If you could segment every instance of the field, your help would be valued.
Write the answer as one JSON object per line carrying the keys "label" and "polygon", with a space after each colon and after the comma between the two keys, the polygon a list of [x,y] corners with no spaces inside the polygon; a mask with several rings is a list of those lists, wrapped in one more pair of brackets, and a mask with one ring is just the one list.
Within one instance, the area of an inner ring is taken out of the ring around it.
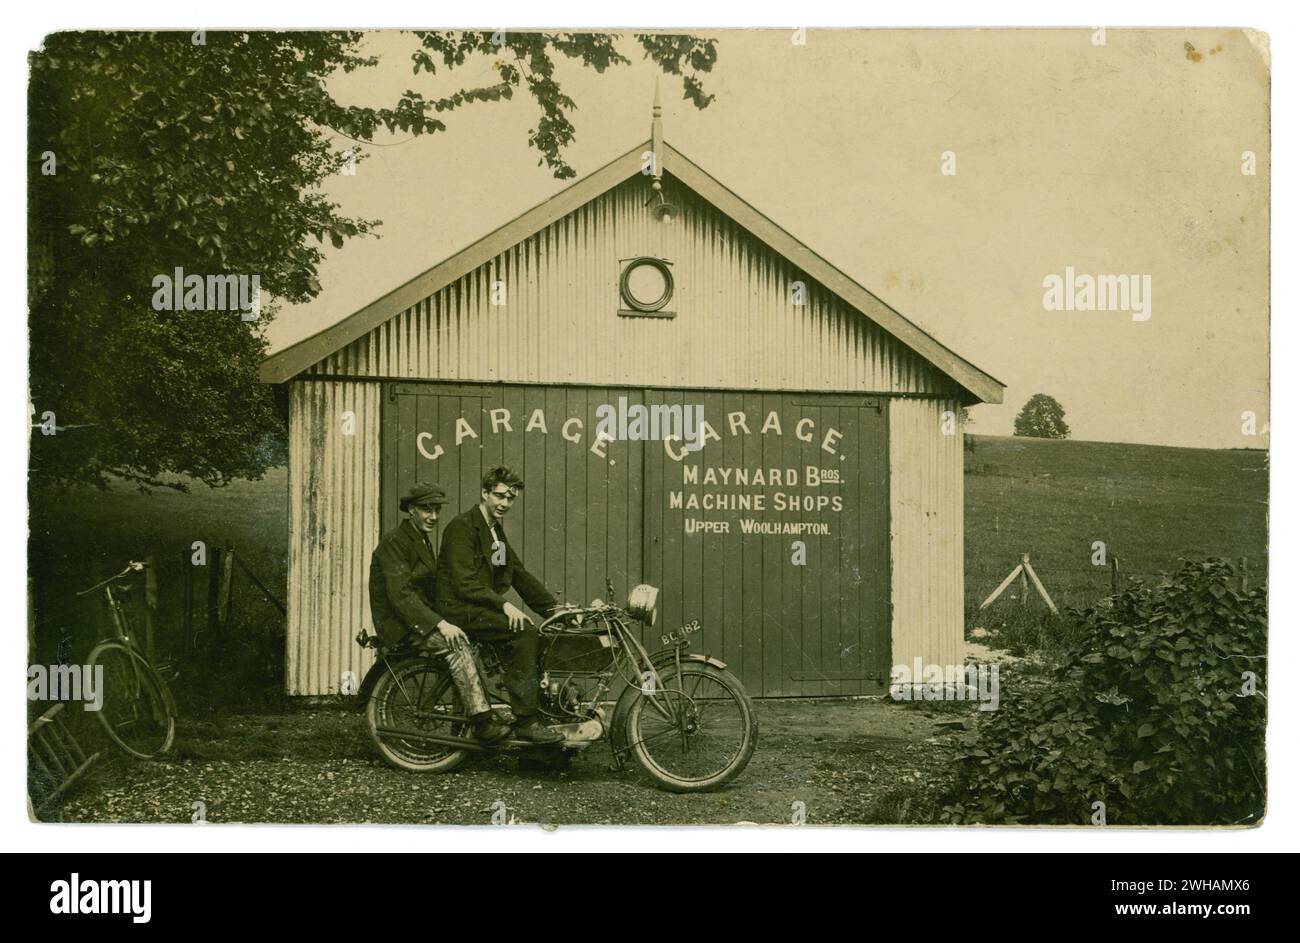
{"label": "field", "polygon": [[1088,605],[1110,591],[1110,570],[1093,564],[1095,540],[1104,542],[1107,562],[1118,556],[1121,577],[1150,578],[1176,567],[1178,559],[1246,558],[1251,583],[1267,577],[1268,453],[1261,451],[1189,449],[1142,445],[974,436],[974,452],[966,452],[965,503],[965,566],[967,627],[992,630],[1007,625],[1021,641],[1050,643],[1053,622],[1042,620],[1043,605],[1032,588],[1024,613],[1018,581],[983,614],[976,609],[1026,553],[1058,607]]}

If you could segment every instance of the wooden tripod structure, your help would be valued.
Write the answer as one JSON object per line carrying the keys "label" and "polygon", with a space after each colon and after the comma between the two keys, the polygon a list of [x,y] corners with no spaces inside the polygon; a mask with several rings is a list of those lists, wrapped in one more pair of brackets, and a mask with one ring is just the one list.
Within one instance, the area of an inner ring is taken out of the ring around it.
{"label": "wooden tripod structure", "polygon": [[1021,584],[1021,592],[1022,604],[1027,603],[1028,593],[1028,581],[1032,580],[1033,585],[1046,604],[1053,615],[1059,615],[1058,609],[1048,593],[1031,565],[1029,555],[1024,552],[1020,562],[994,591],[978,606],[981,611],[991,604],[1019,577]]}

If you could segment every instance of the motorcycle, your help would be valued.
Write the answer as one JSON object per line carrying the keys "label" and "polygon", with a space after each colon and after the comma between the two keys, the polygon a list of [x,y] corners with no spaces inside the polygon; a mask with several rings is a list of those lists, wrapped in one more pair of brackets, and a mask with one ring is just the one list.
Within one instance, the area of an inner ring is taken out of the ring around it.
{"label": "motorcycle", "polygon": [[[359,645],[377,650],[377,659],[358,690],[371,738],[380,755],[394,767],[414,772],[445,773],[457,767],[472,753],[518,752],[522,758],[550,766],[565,766],[576,753],[603,739],[609,744],[617,770],[634,761],[659,786],[672,792],[700,792],[718,788],[740,776],[756,749],[758,728],[752,702],[738,678],[719,659],[688,651],[698,622],[662,638],[670,646],[649,653],[639,640],[638,623],[652,628],[657,616],[657,589],[643,584],[633,589],[625,607],[595,599],[590,606],[561,605],[539,625],[538,666],[541,721],[565,739],[546,746],[512,739],[488,746],[476,740],[442,655],[418,652],[405,645],[390,647],[363,631],[356,637]],[[470,643],[491,702],[502,703],[503,665],[492,643]]]}

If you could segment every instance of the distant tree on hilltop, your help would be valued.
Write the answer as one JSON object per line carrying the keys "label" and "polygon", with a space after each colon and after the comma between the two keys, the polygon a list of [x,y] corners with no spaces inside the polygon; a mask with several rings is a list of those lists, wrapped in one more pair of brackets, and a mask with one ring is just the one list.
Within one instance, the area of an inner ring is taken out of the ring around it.
{"label": "distant tree on hilltop", "polygon": [[1047,394],[1037,393],[1030,397],[1017,416],[1014,425],[1014,435],[1019,436],[1053,439],[1069,438],[1070,430],[1064,419],[1064,410],[1060,403]]}

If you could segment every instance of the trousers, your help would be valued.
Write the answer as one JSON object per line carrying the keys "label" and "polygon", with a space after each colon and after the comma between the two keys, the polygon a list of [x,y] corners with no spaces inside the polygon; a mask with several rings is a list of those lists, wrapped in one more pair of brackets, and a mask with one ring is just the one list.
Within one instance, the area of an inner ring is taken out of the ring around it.
{"label": "trousers", "polygon": [[506,695],[512,711],[521,720],[539,713],[539,679],[537,666],[538,636],[535,626],[529,624],[520,632],[511,632],[507,618],[502,614],[499,619],[488,616],[460,626],[474,641],[491,643],[500,655],[505,672]]}
{"label": "trousers", "polygon": [[468,715],[475,716],[491,709],[481,677],[474,659],[467,647],[453,648],[438,631],[433,631],[422,644],[425,650],[443,656],[453,683]]}

